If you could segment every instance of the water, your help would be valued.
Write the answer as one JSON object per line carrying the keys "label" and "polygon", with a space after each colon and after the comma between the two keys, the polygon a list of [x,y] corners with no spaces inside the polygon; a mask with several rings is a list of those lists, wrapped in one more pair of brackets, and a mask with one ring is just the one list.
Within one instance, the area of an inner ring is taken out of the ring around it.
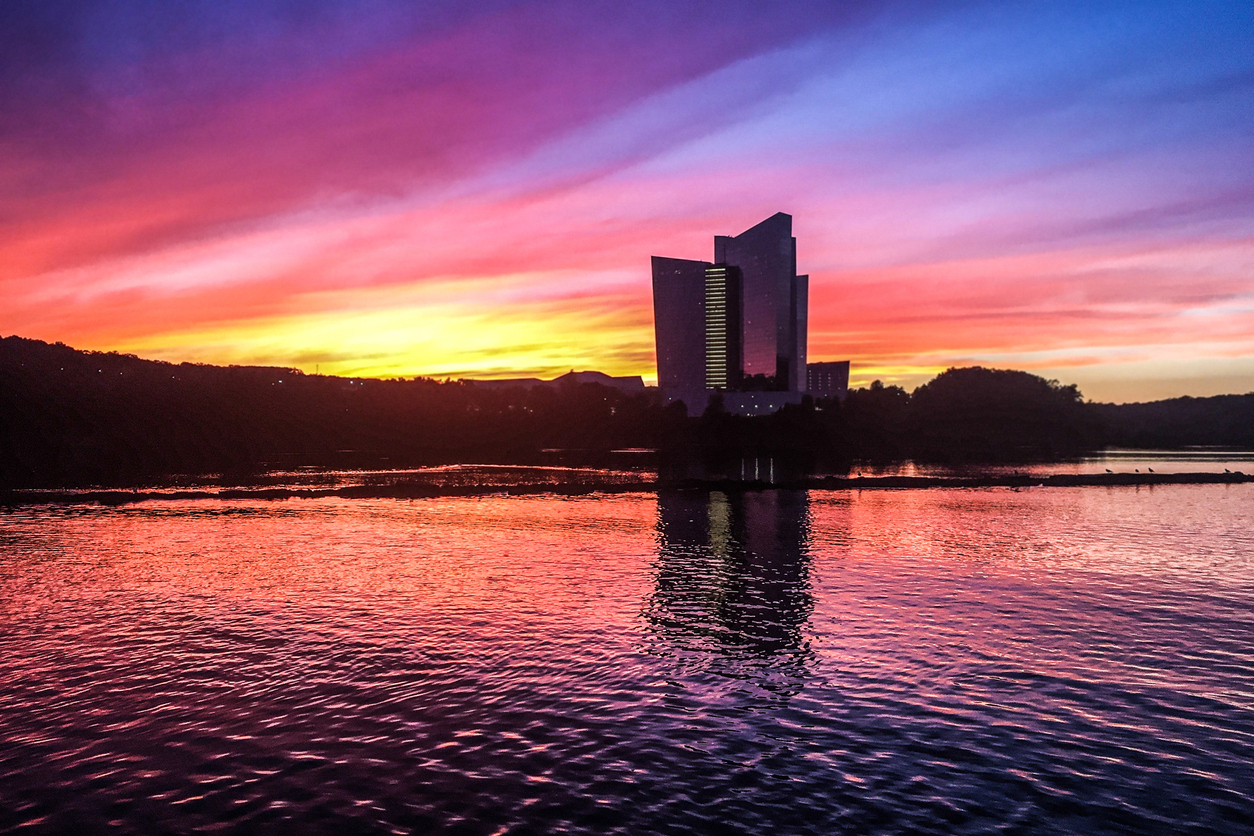
{"label": "water", "polygon": [[[1152,472],[1164,474],[1254,472],[1254,451],[1207,448],[1190,450],[1107,450],[1075,460],[1011,465],[981,464],[959,465],[905,461],[886,463],[861,462],[835,473],[767,455],[730,460],[715,468],[702,461],[671,462],[661,470],[646,465],[639,455],[634,467],[623,469],[580,466],[461,464],[401,469],[332,469],[317,467],[270,470],[247,476],[217,474],[175,475],[155,483],[133,486],[149,495],[173,496],[191,491],[207,495],[246,491],[285,490],[289,491],[353,489],[427,488],[456,494],[466,488],[514,488],[522,486],[541,489],[568,487],[599,488],[653,487],[657,480],[719,480],[760,481],[772,484],[796,482],[810,476],[838,475],[883,476],[995,477],[1011,475],[1028,475],[1042,478],[1053,475]],[[92,493],[110,487],[123,493],[127,487],[99,486],[82,488],[29,489],[16,492],[33,501],[46,494],[61,496]],[[654,454],[649,450],[622,450],[622,454]]]}
{"label": "water", "polygon": [[[161,482],[140,486],[145,493],[170,495],[194,491],[216,495],[224,491],[278,489],[287,490],[356,488],[388,488],[396,486],[419,486],[454,492],[461,488],[476,487],[510,488],[522,485],[535,487],[644,485],[657,479],[657,470],[640,469],[624,470],[584,467],[475,464],[459,464],[403,469],[330,469],[318,467],[270,470],[247,477],[214,474],[173,476]],[[29,489],[18,493],[36,498],[41,494],[83,494],[98,490],[100,486],[85,488]]]}
{"label": "water", "polygon": [[579,833],[1254,833],[1254,533],[1254,485],[1119,488],[628,494],[383,500],[152,501],[119,507],[30,507],[0,511],[0,829],[24,832]]}
{"label": "water", "polygon": [[1018,473],[1041,477],[1060,474],[1071,475],[1086,475],[1107,473],[1191,473],[1254,472],[1254,451],[1220,448],[1199,447],[1185,450],[1122,449],[1112,448],[1070,461],[999,465],[982,464],[963,466],[908,461],[885,464],[863,463],[856,464],[853,470],[867,476],[982,476]]}

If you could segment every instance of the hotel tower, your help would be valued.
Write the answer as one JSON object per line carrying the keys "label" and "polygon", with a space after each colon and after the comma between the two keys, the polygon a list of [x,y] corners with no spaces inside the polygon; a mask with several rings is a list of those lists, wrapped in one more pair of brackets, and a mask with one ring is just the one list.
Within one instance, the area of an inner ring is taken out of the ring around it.
{"label": "hotel tower", "polygon": [[797,402],[807,386],[806,367],[808,276],[796,273],[796,240],[792,235],[792,217],[779,212],[737,236],[715,236],[713,262],[656,257],[651,258],[659,387],[669,400],[683,400],[691,412],[701,413],[714,392],[733,393],[724,396],[726,402],[735,402],[737,411],[749,413],[773,411],[786,402]]}

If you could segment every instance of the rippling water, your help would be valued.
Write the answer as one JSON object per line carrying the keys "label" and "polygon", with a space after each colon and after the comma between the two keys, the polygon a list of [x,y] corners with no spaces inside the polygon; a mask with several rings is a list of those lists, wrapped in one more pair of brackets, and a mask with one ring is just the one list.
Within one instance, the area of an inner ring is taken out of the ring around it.
{"label": "rippling water", "polygon": [[0,829],[39,832],[285,831],[307,833],[843,833],[1234,833],[1254,830],[1254,485],[1068,489],[626,494],[400,501],[149,502],[116,508],[73,506],[0,510]]}
{"label": "rippling water", "polygon": [[853,470],[869,475],[900,476],[982,476],[1015,473],[1042,476],[1061,474],[1143,473],[1152,472],[1169,474],[1182,473],[1220,473],[1228,470],[1247,473],[1254,472],[1254,451],[1201,447],[1188,449],[1155,450],[1110,448],[1091,455],[1068,461],[1000,465],[980,464],[961,466],[907,461],[884,464],[860,463]]}

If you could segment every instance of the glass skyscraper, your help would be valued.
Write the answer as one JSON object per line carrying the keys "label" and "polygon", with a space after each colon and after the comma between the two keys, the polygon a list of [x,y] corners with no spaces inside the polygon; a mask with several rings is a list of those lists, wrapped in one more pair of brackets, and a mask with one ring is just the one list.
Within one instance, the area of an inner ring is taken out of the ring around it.
{"label": "glass skyscraper", "polygon": [[711,391],[767,390],[781,392],[803,392],[806,388],[806,352],[808,305],[808,276],[796,274],[796,242],[791,232],[792,216],[780,212],[737,236],[715,236],[714,262],[706,262],[656,257],[652,258],[656,342],[659,386],[668,397],[684,400],[691,408],[702,409]]}

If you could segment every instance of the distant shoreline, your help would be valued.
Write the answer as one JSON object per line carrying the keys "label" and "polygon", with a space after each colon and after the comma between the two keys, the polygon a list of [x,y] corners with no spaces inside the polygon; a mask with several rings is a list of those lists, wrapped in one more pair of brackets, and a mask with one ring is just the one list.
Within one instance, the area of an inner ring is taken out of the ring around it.
{"label": "distant shoreline", "polygon": [[1254,474],[1234,473],[1158,473],[1057,474],[1048,476],[1012,475],[967,477],[920,476],[896,476],[814,477],[778,483],[731,480],[656,480],[627,483],[620,482],[564,484],[542,483],[507,485],[465,485],[443,486],[411,484],[305,488],[286,487],[165,490],[15,490],[0,492],[0,506],[91,504],[114,506],[154,500],[179,501],[214,499],[227,501],[335,498],[356,499],[415,499],[504,495],[534,495],[581,496],[594,494],[647,493],[671,490],[717,490],[731,492],[774,490],[819,490],[836,491],[988,488],[1129,487],[1175,485],[1236,484],[1254,483]]}
{"label": "distant shoreline", "polygon": [[[1110,447],[1163,450],[1202,446],[1254,451],[1254,393],[1125,405],[1085,403],[1077,390],[1021,371],[971,368],[948,370],[913,393],[881,384],[853,390],[844,399],[804,398],[769,415],[744,416],[711,407],[695,416],[654,388],[629,392],[576,377],[557,387],[489,386],[422,379],[390,381],[302,374],[292,369],[171,364],[115,354],[85,352],[14,336],[0,339],[0,481],[7,490],[155,486],[160,492],[231,487],[329,488],[339,482],[255,482],[271,471],[412,470],[474,461],[610,469],[649,467],[669,478],[689,474],[707,476],[751,458],[775,461],[773,476],[791,480],[805,473],[846,473],[860,463],[995,463],[1010,467],[1081,460]],[[490,483],[555,482],[523,476]],[[230,486],[209,474],[250,480]],[[590,485],[616,481],[592,477]]]}

